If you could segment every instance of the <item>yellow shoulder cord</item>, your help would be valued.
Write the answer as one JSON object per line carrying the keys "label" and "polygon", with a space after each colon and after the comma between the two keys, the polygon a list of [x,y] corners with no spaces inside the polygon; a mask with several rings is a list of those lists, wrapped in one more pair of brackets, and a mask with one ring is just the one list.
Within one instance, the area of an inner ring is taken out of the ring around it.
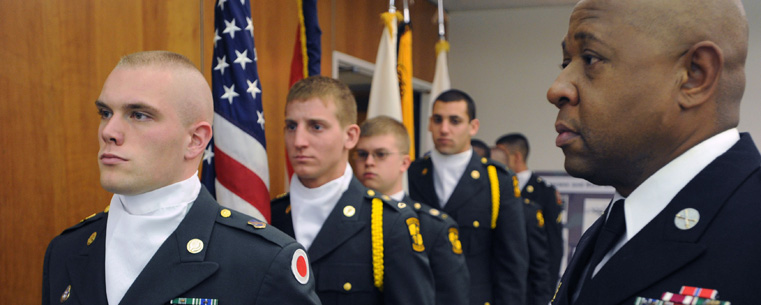
{"label": "yellow shoulder cord", "polygon": [[496,228],[497,221],[500,203],[500,198],[499,183],[497,175],[496,167],[493,165],[488,165],[488,173],[491,187],[492,201],[492,211],[491,228],[494,229]]}
{"label": "yellow shoulder cord", "polygon": [[383,290],[384,267],[383,222],[383,203],[381,199],[377,198],[373,198],[371,212],[371,225],[372,247],[372,256],[373,268],[374,284],[379,290]]}

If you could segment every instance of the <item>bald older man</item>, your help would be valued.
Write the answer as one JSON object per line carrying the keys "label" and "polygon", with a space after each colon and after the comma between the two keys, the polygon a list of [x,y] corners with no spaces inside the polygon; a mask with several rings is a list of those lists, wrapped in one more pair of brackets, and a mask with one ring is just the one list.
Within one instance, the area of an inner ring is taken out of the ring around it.
{"label": "bald older man", "polygon": [[115,194],[103,212],[91,215],[52,240],[45,255],[43,278],[42,304],[319,304],[308,261],[302,246],[283,233],[252,217],[221,207],[202,186],[197,176],[198,164],[212,135],[213,103],[210,89],[203,76],[188,59],[179,54],[162,51],[151,51],[124,56],[108,77],[95,104],[100,116],[98,162],[102,188]]}
{"label": "bald older man", "polygon": [[747,52],[748,26],[741,2],[726,0],[582,0],[574,8],[563,44],[563,69],[547,93],[548,100],[559,109],[555,126],[558,133],[556,144],[565,153],[565,168],[570,174],[597,184],[614,186],[616,196],[603,216],[585,232],[562,279],[553,304],[634,304],[637,298],[669,299],[665,292],[689,294],[682,286],[717,289],[719,299],[737,304],[758,304],[756,288],[761,284],[761,243],[758,217],[761,213],[761,157],[749,134],[738,132],[739,110],[745,84],[744,66]]}

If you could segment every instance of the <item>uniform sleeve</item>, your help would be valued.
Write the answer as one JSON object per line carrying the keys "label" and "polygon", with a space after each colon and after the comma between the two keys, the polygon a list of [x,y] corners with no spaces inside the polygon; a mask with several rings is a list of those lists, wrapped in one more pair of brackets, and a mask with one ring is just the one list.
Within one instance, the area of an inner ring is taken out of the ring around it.
{"label": "uniform sleeve", "polygon": [[466,305],[470,303],[469,295],[470,279],[464,254],[462,252],[462,246],[459,247],[459,255],[453,248],[454,246],[450,240],[450,229],[458,230],[457,224],[440,226],[444,228],[435,235],[435,239],[430,241],[424,240],[426,247],[431,247],[428,249],[430,263],[434,278],[436,289],[436,304]]}
{"label": "uniform sleeve", "polygon": [[389,222],[389,227],[384,226],[384,260],[385,264],[383,293],[384,297],[384,304],[411,304],[434,305],[434,286],[428,258],[424,251],[420,252],[413,250],[411,235],[405,220],[416,215],[412,213],[399,215],[395,221]]}
{"label": "uniform sleeve", "polygon": [[[300,244],[294,242],[282,248],[267,272],[261,291],[257,299],[255,304],[321,304],[321,303],[315,291],[315,279],[307,256]],[[305,258],[300,261],[300,257]]]}
{"label": "uniform sleeve", "polygon": [[41,304],[45,305],[46,304],[50,304],[50,295],[49,272],[49,262],[51,253],[55,239],[49,244],[44,257],[43,269],[42,280],[42,300]]}
{"label": "uniform sleeve", "polygon": [[510,175],[499,175],[500,195],[500,208],[494,235],[494,245],[492,249],[494,276],[494,300],[496,305],[515,304],[525,304],[526,284],[528,272],[528,260],[529,256],[527,242],[526,223],[524,215],[523,204],[520,199],[515,197],[513,192],[512,179]]}
{"label": "uniform sleeve", "polygon": [[527,296],[528,299],[526,304],[543,305],[548,304],[552,296],[552,287],[555,283],[551,283],[549,268],[550,263],[549,259],[548,244],[544,224],[540,224],[539,216],[542,211],[537,204],[524,204],[525,213],[527,225],[527,234],[529,250],[529,271],[527,287],[529,293]]}

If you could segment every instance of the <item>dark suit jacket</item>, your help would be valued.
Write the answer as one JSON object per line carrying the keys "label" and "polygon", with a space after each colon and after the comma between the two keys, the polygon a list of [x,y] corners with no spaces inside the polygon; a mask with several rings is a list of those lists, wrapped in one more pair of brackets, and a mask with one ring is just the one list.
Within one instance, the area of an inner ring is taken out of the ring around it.
{"label": "dark suit jacket", "polygon": [[546,227],[547,221],[540,206],[527,198],[524,198],[524,209],[527,228],[526,227],[529,252],[529,267],[527,283],[526,305],[548,305],[554,291],[554,283],[550,283],[549,260]]}
{"label": "dark suit jacket", "polygon": [[[716,159],[687,184],[661,212],[611,258],[595,276],[596,287],[590,287],[598,294],[589,299],[579,299],[576,304],[608,305],[613,304],[633,304],[637,296],[660,299],[662,292],[678,293],[681,286],[686,285],[718,290],[718,298],[738,305],[758,304],[757,292],[753,289],[761,285],[761,265],[758,260],[761,256],[761,223],[757,220],[761,212],[761,157],[755,145],[748,134],[741,134],[741,140],[727,152]],[[562,279],[554,304],[569,305],[579,277],[588,263],[595,240],[603,222],[599,219],[584,234],[579,242],[577,249]],[[696,209],[700,215],[699,222],[692,229],[682,230],[675,227],[675,216],[686,207]]]}
{"label": "dark suit jacket", "polygon": [[[204,187],[189,211],[178,227],[160,247],[121,300],[119,304],[168,304],[171,299],[182,297],[218,299],[219,304],[320,304],[314,289],[314,277],[310,275],[307,284],[300,284],[291,269],[294,252],[302,247],[291,238],[271,226],[257,229],[247,223],[252,217],[233,211],[231,217],[222,217],[220,213],[222,209],[205,189]],[[107,213],[100,213],[65,231],[51,241],[45,256],[43,278],[42,304],[61,304],[61,296],[70,284],[70,297],[62,304],[107,304],[105,284],[105,253]],[[200,253],[192,254],[186,248],[187,242],[195,238],[200,239],[204,246]],[[98,232],[91,245],[86,242],[93,232]]]}
{"label": "dark suit jacket", "polygon": [[548,246],[550,280],[551,290],[554,291],[556,285],[560,275],[560,269],[564,248],[564,241],[562,236],[563,226],[562,219],[563,203],[558,196],[554,187],[548,184],[540,177],[532,173],[528,182],[521,191],[521,196],[537,203],[543,211],[545,219],[545,231],[547,236]]}
{"label": "dark suit jacket", "polygon": [[464,305],[469,304],[469,288],[470,279],[461,245],[456,244],[459,240],[459,229],[457,223],[446,214],[425,204],[415,201],[407,195],[401,201],[414,207],[420,220],[421,230],[425,246],[425,250],[428,256],[436,290],[436,305]]}
{"label": "dark suit jacket", "polygon": [[[488,301],[491,305],[516,304],[525,304],[526,282],[528,271],[528,256],[526,228],[523,206],[520,198],[515,197],[512,174],[507,171],[504,166],[486,158],[480,158],[475,152],[443,210],[460,225],[460,238],[463,245],[471,281],[470,303],[481,305]],[[410,197],[436,205],[439,201],[434,188],[433,179],[434,166],[430,158],[426,157],[414,161],[408,171]],[[499,183],[500,203],[496,228],[491,230],[492,204],[491,188],[487,169],[488,165],[494,165],[497,170]]]}
{"label": "dark suit jacket", "polygon": [[[365,305],[380,304],[418,304],[429,305],[434,303],[434,286],[427,256],[424,251],[419,252],[413,251],[411,234],[406,221],[417,216],[411,206],[400,205],[388,197],[367,189],[356,178],[352,178],[349,188],[345,191],[319,231],[308,251],[316,279],[316,290],[323,304],[361,304]],[[373,198],[382,198],[384,203],[383,218],[384,262],[384,283],[382,292],[374,286],[373,275],[371,225],[371,206]],[[289,235],[294,236],[293,224],[290,212],[290,195],[285,195],[272,201],[272,224]],[[354,207],[355,212],[350,217],[344,214],[344,209],[348,206]]]}

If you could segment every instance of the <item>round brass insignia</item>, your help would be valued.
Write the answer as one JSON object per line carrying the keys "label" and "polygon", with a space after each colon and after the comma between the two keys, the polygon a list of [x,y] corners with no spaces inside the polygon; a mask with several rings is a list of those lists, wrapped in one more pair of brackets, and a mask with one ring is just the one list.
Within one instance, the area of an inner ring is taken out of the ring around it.
{"label": "round brass insignia", "polygon": [[480,226],[480,222],[476,220],[476,221],[473,222],[473,227],[478,228]]}
{"label": "round brass insignia", "polygon": [[528,193],[532,193],[534,191],[534,187],[531,185],[530,185],[526,187],[526,189]]}
{"label": "round brass insignia", "polygon": [[374,190],[368,190],[367,193],[369,196],[375,196],[375,194],[376,194]]}
{"label": "round brass insignia", "polygon": [[406,207],[407,206],[406,203],[402,202],[399,202],[398,204],[398,208],[402,209]]}
{"label": "round brass insignia", "polygon": [[414,203],[414,207],[417,211],[418,210],[423,206],[419,203]]}
{"label": "round brass insignia", "polygon": [[354,216],[356,211],[354,207],[350,205],[347,205],[343,210],[343,212],[346,217],[350,217]]}
{"label": "round brass insignia", "polygon": [[196,254],[202,251],[204,246],[202,241],[201,240],[196,238],[197,239],[191,239],[187,244],[187,251],[193,254]]}
{"label": "round brass insignia", "polygon": [[480,177],[480,172],[476,170],[473,170],[471,173],[471,177],[474,179],[479,179]]}
{"label": "round brass insignia", "polygon": [[88,246],[92,244],[96,238],[97,234],[97,232],[93,232],[90,236],[87,241],[87,244]]}
{"label": "round brass insignia", "polygon": [[481,160],[482,163],[485,164],[486,164],[488,160],[486,159],[488,158],[483,157]]}
{"label": "round brass insignia", "polygon": [[526,198],[524,199],[524,203],[529,204],[530,202],[530,200]]}
{"label": "round brass insignia", "polygon": [[231,216],[231,211],[228,209],[222,209],[220,212],[221,216],[225,218],[227,218]]}
{"label": "round brass insignia", "polygon": [[352,287],[351,283],[347,282],[343,285],[343,289],[346,291],[350,291]]}
{"label": "round brass insignia", "polygon": [[432,208],[429,213],[434,216],[438,216],[440,215],[440,211],[436,209]]}

